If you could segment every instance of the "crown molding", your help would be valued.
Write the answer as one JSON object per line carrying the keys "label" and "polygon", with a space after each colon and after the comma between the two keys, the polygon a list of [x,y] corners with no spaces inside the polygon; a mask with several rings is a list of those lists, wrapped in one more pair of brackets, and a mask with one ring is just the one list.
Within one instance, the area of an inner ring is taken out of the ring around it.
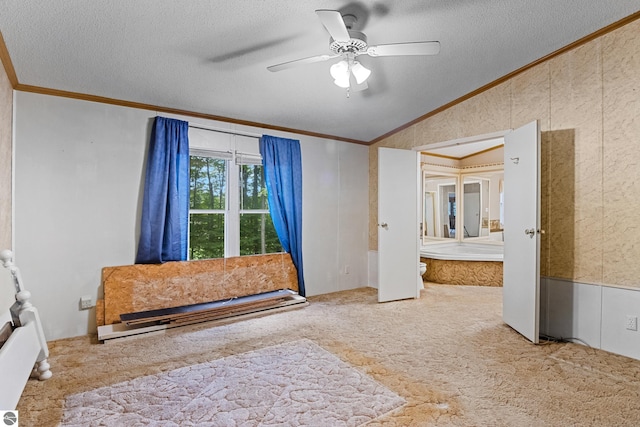
{"label": "crown molding", "polygon": [[13,89],[18,85],[18,80],[7,48],[3,37],[0,31],[0,60],[2,63],[6,74]]}

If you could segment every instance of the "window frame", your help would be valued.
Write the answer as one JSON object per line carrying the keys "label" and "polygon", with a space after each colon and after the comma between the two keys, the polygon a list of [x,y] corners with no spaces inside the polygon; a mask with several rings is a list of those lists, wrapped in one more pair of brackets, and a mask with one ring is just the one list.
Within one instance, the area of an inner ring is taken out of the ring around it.
{"label": "window frame", "polygon": [[235,151],[225,152],[204,149],[190,150],[189,156],[208,157],[225,161],[225,178],[226,182],[225,195],[225,209],[193,209],[189,206],[188,245],[188,260],[190,260],[191,238],[191,214],[224,214],[224,258],[240,256],[240,219],[242,214],[270,214],[269,209],[240,209],[241,186],[240,177],[242,165],[262,165],[262,159],[260,155],[240,153]]}

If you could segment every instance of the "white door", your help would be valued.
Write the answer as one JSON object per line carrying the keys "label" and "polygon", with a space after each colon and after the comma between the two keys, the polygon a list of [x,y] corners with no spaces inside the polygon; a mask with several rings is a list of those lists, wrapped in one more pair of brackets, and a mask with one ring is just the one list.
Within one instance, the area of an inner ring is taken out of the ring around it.
{"label": "white door", "polygon": [[380,302],[419,297],[419,292],[417,279],[419,275],[419,221],[418,217],[419,207],[419,155],[417,151],[386,148],[378,148],[378,300]]}
{"label": "white door", "polygon": [[504,234],[503,321],[535,344],[539,342],[539,293],[540,275],[539,271],[540,225],[540,135],[538,123],[534,121],[505,135],[504,152]]}

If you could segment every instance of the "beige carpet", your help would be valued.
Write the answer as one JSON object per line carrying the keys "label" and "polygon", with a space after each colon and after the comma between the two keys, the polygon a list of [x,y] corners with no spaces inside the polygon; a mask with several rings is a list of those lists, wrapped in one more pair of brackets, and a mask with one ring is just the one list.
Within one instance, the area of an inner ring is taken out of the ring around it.
{"label": "beige carpet", "polygon": [[66,398],[63,419],[63,426],[110,425],[155,425],[172,426],[195,425],[226,426],[360,426],[406,403],[402,398],[309,340],[299,340],[174,370],[165,373],[147,376],[97,389],[72,395]]}
{"label": "beige carpet", "polygon": [[204,324],[175,329],[161,335],[109,344],[97,344],[94,337],[80,337],[50,343],[53,378],[45,382],[29,381],[19,405],[21,426],[52,426],[61,424],[65,399],[72,395],[127,381],[303,339],[311,340],[406,400],[406,404],[368,423],[367,427],[376,426],[640,426],[640,362],[576,344],[532,345],[504,324],[501,318],[501,288],[428,285],[419,299],[377,304],[375,289],[366,288],[310,298],[310,305],[302,309],[238,322],[212,328]]}

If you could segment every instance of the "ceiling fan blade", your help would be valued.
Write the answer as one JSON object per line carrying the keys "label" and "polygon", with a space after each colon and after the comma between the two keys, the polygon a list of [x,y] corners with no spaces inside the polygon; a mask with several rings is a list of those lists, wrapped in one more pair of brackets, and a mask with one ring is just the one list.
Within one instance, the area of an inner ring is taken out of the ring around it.
{"label": "ceiling fan blade", "polygon": [[375,46],[369,46],[366,51],[366,54],[373,57],[384,56],[400,56],[423,55],[434,55],[439,53],[440,49],[440,43],[437,41],[428,41],[424,42],[415,42],[379,45]]}
{"label": "ceiling fan blade", "polygon": [[267,67],[268,71],[275,72],[296,67],[296,66],[318,62],[326,61],[340,56],[339,54],[330,55],[326,54],[296,60],[274,65]]}
{"label": "ceiling fan blade", "polygon": [[351,38],[340,12],[333,10],[316,10],[316,13],[324,26],[333,39],[334,40],[340,42],[347,42]]}

